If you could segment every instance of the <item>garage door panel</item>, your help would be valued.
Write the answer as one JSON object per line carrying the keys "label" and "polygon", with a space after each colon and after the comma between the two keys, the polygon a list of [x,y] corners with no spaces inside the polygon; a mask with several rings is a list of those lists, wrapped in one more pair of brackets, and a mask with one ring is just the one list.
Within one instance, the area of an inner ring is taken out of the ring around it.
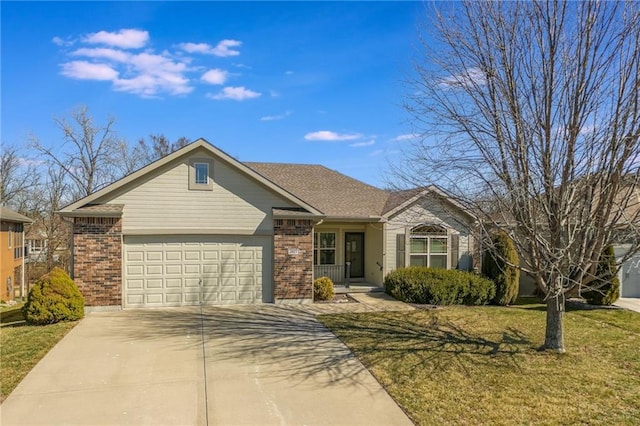
{"label": "garage door panel", "polygon": [[144,280],[140,279],[131,279],[127,280],[126,285],[127,289],[131,289],[134,290],[139,289],[143,289],[144,285]]}
{"label": "garage door panel", "polygon": [[165,261],[181,261],[182,259],[182,253],[179,251],[175,251],[171,250],[173,251],[166,251],[165,254]]}
{"label": "garage door panel", "polygon": [[271,268],[270,262],[272,249],[271,237],[239,236],[126,236],[124,248],[125,270],[124,298],[126,307],[194,305],[201,303],[220,304],[272,302],[272,293],[270,272]]}
{"label": "garage door panel", "polygon": [[131,251],[127,252],[126,260],[129,261],[142,261],[144,258],[144,252],[142,251]]}
{"label": "garage door panel", "polygon": [[165,265],[165,275],[182,275],[182,265],[180,264],[169,264]]}
{"label": "garage door panel", "polygon": [[201,258],[201,252],[197,251],[185,251],[184,254],[184,259],[188,261],[199,261]]}

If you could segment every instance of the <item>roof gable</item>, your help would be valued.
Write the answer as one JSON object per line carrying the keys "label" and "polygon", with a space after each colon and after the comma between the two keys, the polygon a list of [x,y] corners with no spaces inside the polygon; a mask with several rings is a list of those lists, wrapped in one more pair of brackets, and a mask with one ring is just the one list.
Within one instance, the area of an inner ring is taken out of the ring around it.
{"label": "roof gable", "polygon": [[199,149],[203,149],[213,156],[225,162],[237,170],[253,179],[290,202],[307,210],[314,215],[318,216],[322,215],[319,211],[305,201],[274,183],[237,160],[209,143],[204,139],[201,138],[184,147],[101,189],[67,206],[60,211],[61,215],[74,216],[97,200],[104,198],[119,191],[123,191],[127,185],[144,177],[149,175],[155,171]]}
{"label": "roof gable", "polygon": [[435,196],[455,208],[455,210],[461,213],[472,221],[477,220],[475,216],[469,212],[449,195],[441,189],[434,185],[431,185],[427,187],[412,189],[408,190],[392,192],[385,206],[384,218],[388,218],[395,215],[404,210],[422,198],[430,195]]}

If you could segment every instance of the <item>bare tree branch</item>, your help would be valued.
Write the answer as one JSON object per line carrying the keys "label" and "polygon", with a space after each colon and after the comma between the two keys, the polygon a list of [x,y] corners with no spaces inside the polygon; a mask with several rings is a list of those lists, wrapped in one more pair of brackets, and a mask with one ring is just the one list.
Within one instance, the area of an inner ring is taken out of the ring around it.
{"label": "bare tree branch", "polygon": [[546,348],[564,351],[562,320],[565,293],[577,287],[598,287],[596,267],[604,247],[615,242],[628,244],[629,250],[621,262],[640,250],[640,202],[638,198],[640,155],[640,13],[636,2],[568,2],[552,0],[547,1],[483,2],[466,1],[456,5],[446,14],[440,9],[433,25],[438,43],[424,41],[424,54],[417,60],[406,107],[423,138],[408,150],[406,163],[396,169],[396,177],[405,184],[424,185],[426,179],[442,186],[479,217],[484,231],[499,229],[509,232],[523,260],[521,269],[532,275],[547,301]]}

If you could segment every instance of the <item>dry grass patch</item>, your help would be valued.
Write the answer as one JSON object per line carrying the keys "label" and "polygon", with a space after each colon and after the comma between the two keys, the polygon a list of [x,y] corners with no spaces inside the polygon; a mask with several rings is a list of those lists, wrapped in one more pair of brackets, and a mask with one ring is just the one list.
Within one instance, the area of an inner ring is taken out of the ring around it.
{"label": "dry grass patch", "polygon": [[[75,326],[78,322],[64,322],[56,324],[43,326],[31,326],[24,324],[12,326],[3,326],[0,330],[0,402],[6,398],[47,352]],[[20,306],[3,309],[0,313],[0,323],[15,322],[20,316]]]}
{"label": "dry grass patch", "polygon": [[537,351],[544,340],[545,311],[543,305],[528,305],[520,307],[451,307],[426,311],[349,314],[320,316],[320,320],[345,342],[417,424],[640,424],[640,332],[640,313],[616,310],[571,311],[566,314],[566,341],[568,353],[561,355]]}

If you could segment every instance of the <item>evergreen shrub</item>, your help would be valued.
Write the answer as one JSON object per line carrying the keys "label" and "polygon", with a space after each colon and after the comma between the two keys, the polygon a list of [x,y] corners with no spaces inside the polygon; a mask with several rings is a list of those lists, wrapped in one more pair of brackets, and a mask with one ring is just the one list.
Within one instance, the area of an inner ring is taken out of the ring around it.
{"label": "evergreen shrub", "polygon": [[62,269],[56,267],[51,271],[38,279],[29,292],[27,301],[23,309],[23,314],[28,324],[43,325],[57,323],[63,321],[74,321],[83,318],[84,314],[84,299],[74,282]]}
{"label": "evergreen shrub", "polygon": [[490,279],[495,283],[496,289],[496,294],[491,303],[505,306],[515,302],[518,295],[519,287],[520,272],[517,266],[519,266],[519,258],[512,239],[505,232],[498,232],[492,236],[491,248],[484,253],[481,271],[484,276]]}
{"label": "evergreen shrub", "polygon": [[323,301],[327,300],[331,300],[334,296],[334,284],[330,278],[326,277],[320,277],[315,280],[313,284],[314,296],[314,300]]}
{"label": "evergreen shrub", "polygon": [[495,295],[495,285],[492,281],[470,272],[422,267],[408,267],[394,270],[385,276],[384,283],[386,292],[395,298],[408,303],[442,305],[484,305],[493,299]]}

